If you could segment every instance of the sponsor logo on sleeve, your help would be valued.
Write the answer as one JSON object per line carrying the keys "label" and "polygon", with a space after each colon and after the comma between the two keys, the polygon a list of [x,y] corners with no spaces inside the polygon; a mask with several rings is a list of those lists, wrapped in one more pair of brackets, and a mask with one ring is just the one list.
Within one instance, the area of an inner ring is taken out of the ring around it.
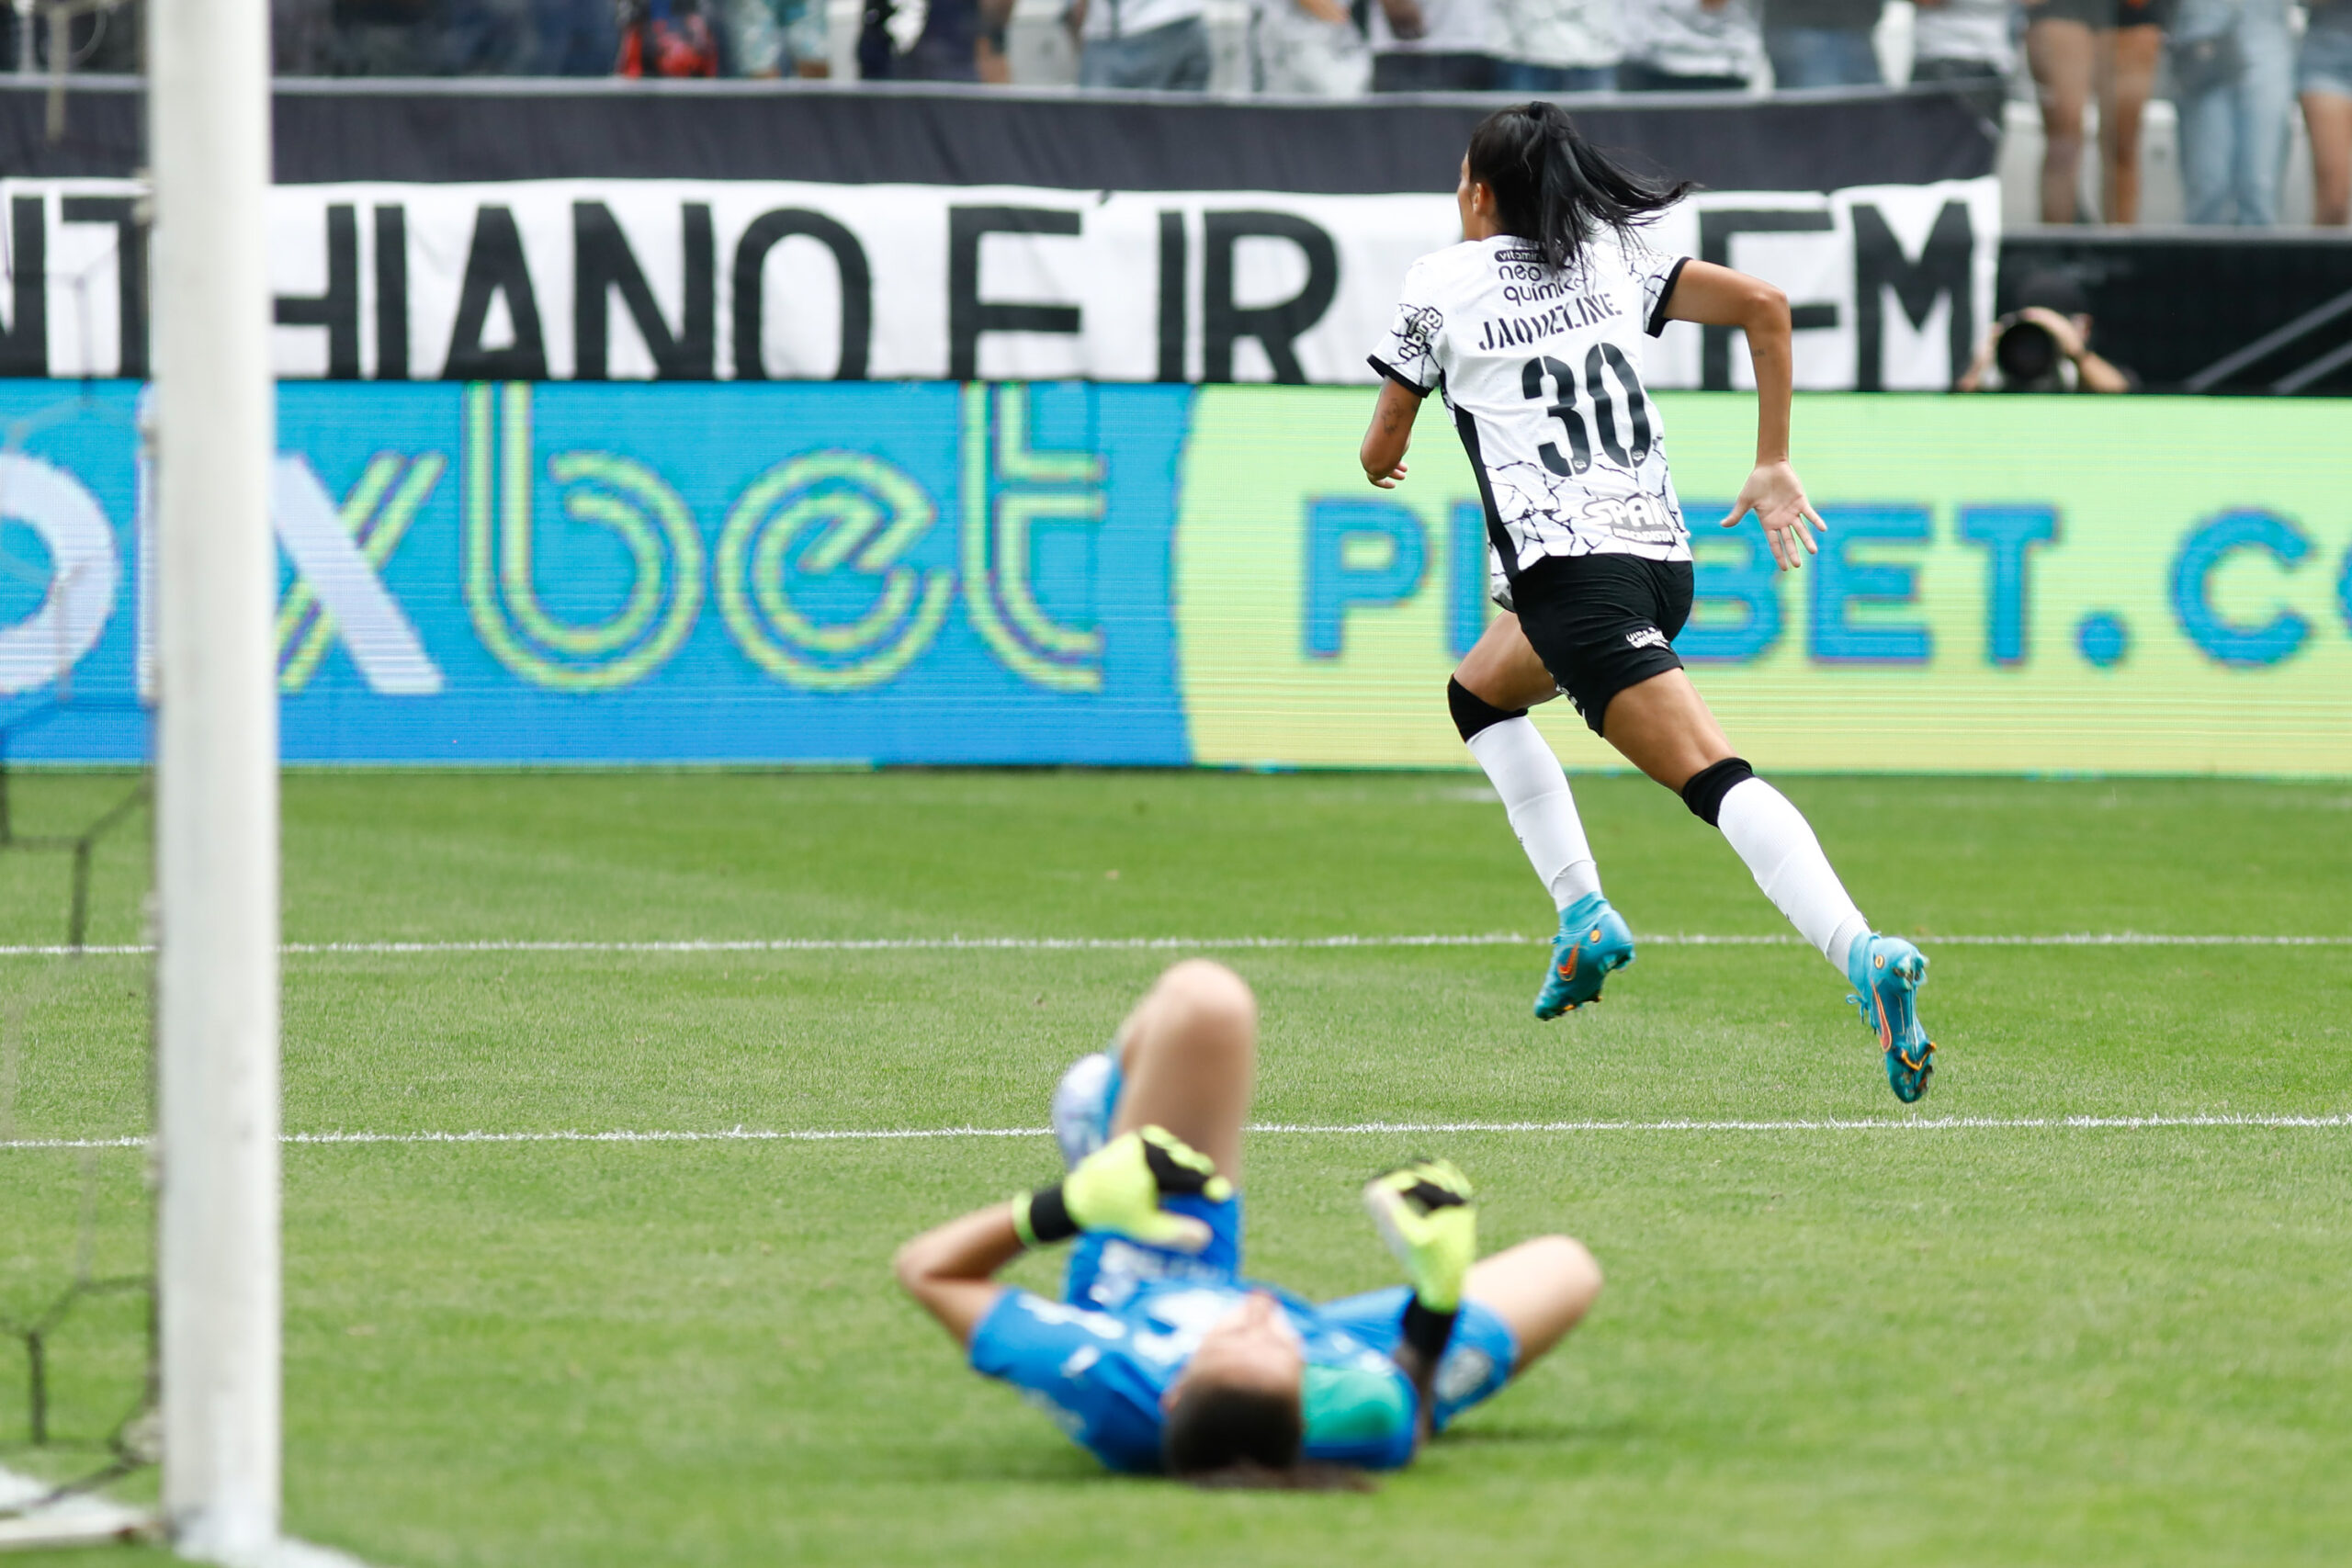
{"label": "sponsor logo on sleeve", "polygon": [[1425,355],[1432,350],[1435,339],[1443,325],[1444,316],[1433,307],[1408,308],[1400,310],[1396,332],[1399,342],[1408,355]]}

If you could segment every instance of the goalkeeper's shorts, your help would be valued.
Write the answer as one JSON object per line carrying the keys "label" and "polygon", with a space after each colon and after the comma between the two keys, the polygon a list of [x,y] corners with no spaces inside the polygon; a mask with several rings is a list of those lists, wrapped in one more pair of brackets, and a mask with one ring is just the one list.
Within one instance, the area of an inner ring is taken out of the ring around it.
{"label": "goalkeeper's shorts", "polygon": [[1114,1312],[1124,1309],[1141,1286],[1163,1280],[1225,1285],[1239,1280],[1242,1262],[1243,1208],[1238,1192],[1220,1203],[1197,1195],[1174,1195],[1162,1201],[1166,1210],[1200,1218],[1210,1226],[1210,1244],[1199,1253],[1188,1253],[1105,1233],[1081,1235],[1072,1251],[1065,1281],[1064,1300],[1069,1303]]}

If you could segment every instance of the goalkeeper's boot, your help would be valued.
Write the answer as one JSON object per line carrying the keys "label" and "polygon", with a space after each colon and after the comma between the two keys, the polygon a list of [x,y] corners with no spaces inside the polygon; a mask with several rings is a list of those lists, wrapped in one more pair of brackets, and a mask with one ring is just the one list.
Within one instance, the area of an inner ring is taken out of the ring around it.
{"label": "goalkeeper's boot", "polygon": [[1927,977],[1928,958],[1905,939],[1866,933],[1853,942],[1848,956],[1848,976],[1857,990],[1847,999],[1857,1006],[1862,1021],[1879,1035],[1890,1085],[1896,1098],[1905,1103],[1917,1102],[1928,1091],[1936,1048],[1917,1016],[1915,993]]}
{"label": "goalkeeper's boot", "polygon": [[1116,1058],[1111,1051],[1094,1053],[1078,1060],[1064,1073],[1052,1096],[1050,1122],[1068,1167],[1073,1168],[1107,1143],[1122,1085],[1122,1077]]}
{"label": "goalkeeper's boot", "polygon": [[1450,1160],[1425,1160],[1384,1173],[1363,1189],[1366,1206],[1388,1248],[1403,1267],[1421,1305],[1437,1312],[1452,1312],[1459,1308],[1464,1285],[1476,1253],[1476,1208],[1475,1192],[1468,1179]]}
{"label": "goalkeeper's boot", "polygon": [[1534,1017],[1547,1021],[1599,998],[1607,975],[1634,962],[1634,950],[1629,926],[1597,891],[1579,899],[1562,911],[1545,982],[1534,1004]]}

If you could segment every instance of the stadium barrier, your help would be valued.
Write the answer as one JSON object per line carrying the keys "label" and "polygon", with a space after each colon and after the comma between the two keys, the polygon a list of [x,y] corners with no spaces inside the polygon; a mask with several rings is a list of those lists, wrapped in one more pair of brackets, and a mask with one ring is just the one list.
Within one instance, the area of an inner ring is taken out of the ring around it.
{"label": "stadium barrier", "polygon": [[[957,91],[783,90],[760,84],[279,84],[269,245],[279,376],[335,380],[1091,379],[1119,382],[1370,384],[1365,353],[1390,324],[1406,268],[1460,234],[1453,191],[1463,145],[1498,99],[1473,96],[1344,104]],[[1796,384],[1814,390],[1947,388],[1991,317],[2001,222],[1993,142],[1979,115],[1948,92],[1850,92],[1781,99],[1634,97],[1578,110],[1597,141],[1703,186],[1655,225],[1660,248],[1758,270],[1787,288],[1794,306]],[[0,377],[144,377],[149,368],[136,83],[78,81],[65,102],[65,138],[46,139],[47,95],[0,80]],[[1747,384],[1746,344],[1735,332],[1675,323],[1647,362],[1652,385],[1729,389]]]}
{"label": "stadium barrier", "polygon": [[[1441,689],[1488,614],[1476,488],[1447,432],[1424,428],[1408,486],[1390,495],[1365,487],[1353,457],[1370,401],[1361,389],[1082,384],[543,385],[286,385],[274,513],[284,563],[277,627],[285,756],[299,762],[1463,765]],[[1798,406],[1797,460],[1832,529],[1809,570],[1776,577],[1756,526],[1713,528],[1753,453],[1753,401],[1736,395],[1658,394],[1699,554],[1699,610],[1679,644],[1745,754],[1775,769],[2352,775],[2352,522],[2336,473],[2340,410],[2323,401],[1807,397]],[[103,383],[74,398],[52,382],[0,382],[0,741],[14,759],[100,763],[140,757],[152,620],[133,383]],[[1573,766],[1616,760],[1558,704],[1540,716]]]}
{"label": "stadium barrier", "polygon": [[[1357,383],[1407,263],[1455,233],[1451,190],[1460,146],[1496,97],[1414,96],[1348,103],[1038,93],[934,85],[449,80],[278,83],[271,252],[281,377],[326,379],[968,378]],[[1993,128],[1951,93],[1923,90],[1702,98],[1637,95],[1577,104],[1593,139],[1702,187],[1657,233],[1658,243],[1759,273],[1786,288],[1796,309],[1796,380],[1810,390],[1946,388],[1988,325],[2032,274],[2063,270],[2086,291],[2101,351],[2159,391],[2352,391],[2352,241],[2340,233],[2052,227],[2002,234]],[[42,78],[0,78],[0,377],[143,377],[149,367],[140,173],[146,162],[138,78],[76,76],[56,102]],[[1649,360],[1652,385],[1724,389],[1746,384],[1737,335],[1674,325]]]}

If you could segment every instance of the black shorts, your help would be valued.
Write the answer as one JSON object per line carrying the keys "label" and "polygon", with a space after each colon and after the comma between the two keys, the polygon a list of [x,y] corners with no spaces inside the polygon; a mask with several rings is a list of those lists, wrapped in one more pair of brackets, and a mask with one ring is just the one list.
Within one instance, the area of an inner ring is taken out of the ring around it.
{"label": "black shorts", "polygon": [[1374,52],[1370,90],[1376,94],[1448,91],[1485,91],[1496,89],[1499,63],[1493,56],[1470,52],[1398,51]]}
{"label": "black shorts", "polygon": [[1590,728],[1600,735],[1608,705],[1620,691],[1682,665],[1670,642],[1687,622],[1693,604],[1694,570],[1690,561],[1657,561],[1622,553],[1548,558],[1521,573],[1511,587],[1512,602],[1525,637]]}
{"label": "black shorts", "polygon": [[2076,21],[2096,30],[2144,26],[2162,26],[2167,20],[2164,0],[2025,0],[2028,23],[2048,20]]}

